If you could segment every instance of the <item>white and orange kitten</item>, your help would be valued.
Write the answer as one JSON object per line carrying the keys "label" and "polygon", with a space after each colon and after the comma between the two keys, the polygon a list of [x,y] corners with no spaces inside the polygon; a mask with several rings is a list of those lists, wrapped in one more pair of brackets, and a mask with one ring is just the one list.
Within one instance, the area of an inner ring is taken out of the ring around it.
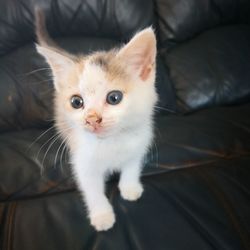
{"label": "white and orange kitten", "polygon": [[145,29],[135,35],[126,45],[119,49],[106,52],[98,52],[88,55],[73,56],[55,46],[42,25],[42,21],[37,21],[37,29],[38,45],[36,45],[37,51],[46,59],[52,70],[55,89],[55,110],[56,126],[62,137],[68,145],[75,178],[86,204],[91,224],[99,231],[110,229],[115,222],[115,215],[112,207],[105,194],[105,178],[114,171],[120,171],[119,189],[122,197],[130,201],[135,201],[142,195],[143,187],[140,181],[140,174],[143,166],[143,160],[152,140],[153,134],[153,112],[157,97],[155,86],[156,39],[152,28]]}

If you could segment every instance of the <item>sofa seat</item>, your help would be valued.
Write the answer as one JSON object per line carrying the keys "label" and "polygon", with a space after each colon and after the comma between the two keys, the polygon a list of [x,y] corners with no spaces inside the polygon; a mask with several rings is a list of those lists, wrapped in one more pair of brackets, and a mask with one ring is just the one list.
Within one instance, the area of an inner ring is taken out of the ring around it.
{"label": "sofa seat", "polygon": [[107,232],[96,233],[89,223],[81,197],[75,186],[71,173],[67,155],[60,156],[62,149],[57,153],[60,140],[49,147],[55,138],[55,130],[50,127],[46,134],[44,129],[29,129],[17,132],[8,132],[0,134],[0,160],[1,164],[0,173],[0,215],[3,249],[24,249],[29,250],[38,249],[98,249],[102,250],[133,249],[153,249],[156,241],[158,249],[193,249],[247,249],[249,242],[248,234],[250,227],[248,223],[249,219],[250,204],[249,193],[250,185],[247,175],[250,165],[250,104],[233,107],[219,107],[183,115],[173,115],[157,117],[156,122],[155,142],[148,155],[142,179],[145,191],[141,199],[134,203],[122,200],[117,187],[117,175],[110,179],[107,185],[107,194],[114,207],[117,216],[117,220],[114,228]]}

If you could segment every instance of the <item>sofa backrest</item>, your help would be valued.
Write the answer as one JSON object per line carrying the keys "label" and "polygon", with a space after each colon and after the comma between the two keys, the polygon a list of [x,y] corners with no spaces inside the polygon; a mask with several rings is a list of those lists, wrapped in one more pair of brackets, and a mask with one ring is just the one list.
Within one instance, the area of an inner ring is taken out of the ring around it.
{"label": "sofa backrest", "polygon": [[54,37],[62,37],[77,36],[96,37],[109,38],[121,40],[125,40],[132,36],[137,31],[152,24],[154,16],[153,5],[153,1],[149,0],[125,0],[121,1],[107,0],[76,0],[72,1],[66,0],[60,0],[56,1],[50,0],[4,0],[0,2],[1,17],[0,15],[0,56],[12,51],[12,50],[35,40],[34,31],[34,5],[44,10],[46,16],[46,20],[50,34]]}
{"label": "sofa backrest", "polygon": [[77,0],[73,1],[65,0],[1,0],[0,5],[1,14],[0,19],[0,131],[10,130],[38,126],[47,126],[52,114],[53,86],[48,72],[41,70],[47,67],[43,59],[36,52],[34,48],[34,6],[38,6],[44,10],[49,33],[55,38],[59,39],[60,45],[73,52],[89,52],[98,49],[107,49],[126,41],[137,31],[150,25],[155,27],[158,38],[157,87],[160,98],[159,110],[177,111],[188,112],[217,105],[232,105],[250,101],[250,0],[119,0]]}
{"label": "sofa backrest", "polygon": [[170,46],[176,42],[182,42],[191,39],[200,33],[206,30],[218,27],[219,26],[239,24],[250,24],[250,0],[156,0],[156,4],[159,18],[160,36],[162,44],[165,48]]}
{"label": "sofa backrest", "polygon": [[183,112],[188,112],[202,108],[206,108],[218,105],[229,105],[249,102],[250,98],[250,0],[156,0],[160,40],[161,42],[161,53],[168,69],[171,81],[174,86],[179,110]]}

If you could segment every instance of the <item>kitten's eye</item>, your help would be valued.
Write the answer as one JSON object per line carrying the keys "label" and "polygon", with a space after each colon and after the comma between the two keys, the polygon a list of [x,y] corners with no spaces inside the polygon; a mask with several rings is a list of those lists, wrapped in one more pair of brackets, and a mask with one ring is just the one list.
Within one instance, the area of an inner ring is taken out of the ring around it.
{"label": "kitten's eye", "polygon": [[78,109],[82,107],[83,107],[84,102],[83,101],[82,97],[75,95],[71,97],[71,106],[76,109]]}
{"label": "kitten's eye", "polygon": [[116,105],[120,103],[123,97],[123,93],[121,91],[115,90],[110,92],[107,95],[106,102],[111,105]]}

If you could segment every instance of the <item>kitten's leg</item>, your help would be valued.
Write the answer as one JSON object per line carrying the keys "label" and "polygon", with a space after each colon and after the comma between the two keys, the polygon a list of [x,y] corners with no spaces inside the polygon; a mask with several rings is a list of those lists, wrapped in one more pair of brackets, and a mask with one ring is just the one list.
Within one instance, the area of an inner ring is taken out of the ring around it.
{"label": "kitten's leg", "polygon": [[91,225],[94,226],[97,231],[107,230],[111,228],[115,221],[115,216],[111,205],[105,195],[104,180],[104,175],[96,171],[90,170],[88,171],[81,171],[81,173],[78,177],[78,183],[80,188],[83,192],[85,201],[88,209]]}
{"label": "kitten's leg", "polygon": [[134,201],[141,197],[143,190],[142,184],[141,184],[140,180],[140,176],[142,164],[142,160],[140,159],[136,159],[132,161],[131,161],[124,166],[123,167],[121,171],[120,181],[119,182],[119,186],[120,192],[122,197],[127,200]]}

